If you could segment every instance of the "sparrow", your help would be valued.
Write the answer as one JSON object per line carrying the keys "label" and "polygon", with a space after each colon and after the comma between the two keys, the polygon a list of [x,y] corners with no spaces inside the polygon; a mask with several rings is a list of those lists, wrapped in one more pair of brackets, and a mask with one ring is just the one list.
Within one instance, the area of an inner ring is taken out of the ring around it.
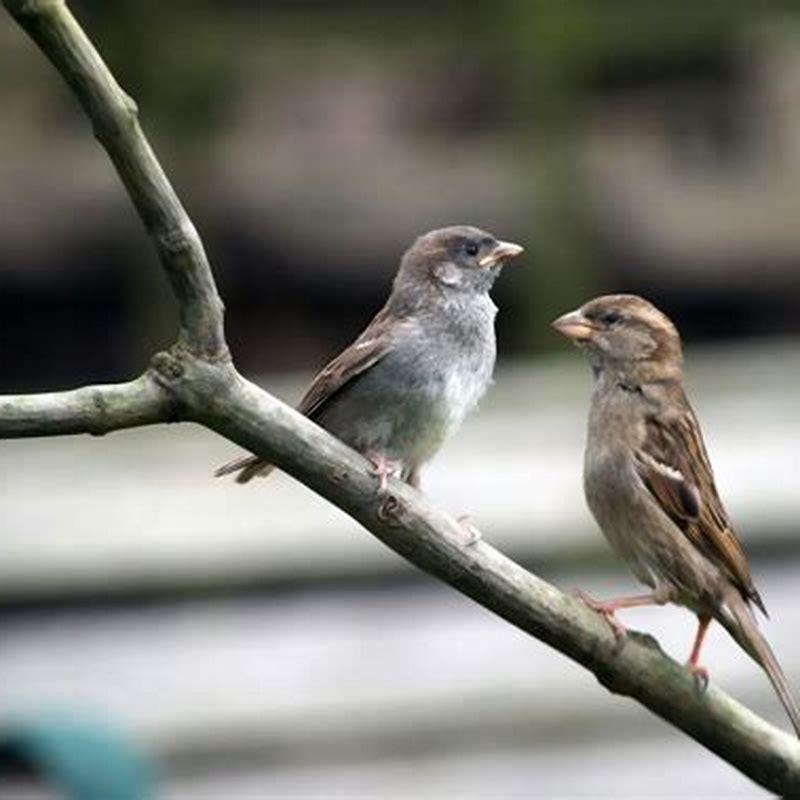
{"label": "sparrow", "polygon": [[[388,300],[359,337],[314,378],[298,405],[298,410],[371,461],[379,481],[378,490],[384,492],[391,474],[419,488],[421,468],[459,427],[466,414],[475,407],[491,382],[496,354],[494,322],[497,309],[489,294],[504,264],[524,252],[522,246],[498,240],[491,234],[472,226],[453,226],[432,231],[418,238],[403,256]],[[217,476],[237,473],[236,481],[244,484],[257,475],[268,475],[273,466],[257,455],[241,457],[215,470]]]}
{"label": "sparrow", "polygon": [[777,659],[758,626],[752,606],[767,614],[751,575],[746,556],[718,493],[698,421],[684,391],[681,338],[673,323],[651,303],[637,296],[621,294],[599,297],[553,321],[554,328],[586,352],[595,380],[590,409],[584,467],[584,489],[588,506],[609,543],[629,565],[637,578],[652,590],[648,593],[599,602],[584,595],[582,599],[608,620],[618,637],[626,631],[613,615],[618,609],[670,602],[685,606],[697,615],[698,628],[686,667],[705,685],[709,674],[699,663],[701,648],[711,620],[720,622],[765,671],[800,737],[800,711]]}

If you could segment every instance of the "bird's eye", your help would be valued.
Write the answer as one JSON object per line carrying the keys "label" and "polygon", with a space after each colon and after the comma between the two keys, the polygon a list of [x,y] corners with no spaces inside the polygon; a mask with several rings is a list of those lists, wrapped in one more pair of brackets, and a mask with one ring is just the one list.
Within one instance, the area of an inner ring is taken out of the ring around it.
{"label": "bird's eye", "polygon": [[600,317],[600,321],[606,325],[610,326],[616,324],[621,320],[621,316],[618,312],[614,311],[608,311],[603,313]]}
{"label": "bird's eye", "polygon": [[479,251],[479,245],[475,242],[467,242],[465,246],[465,252],[470,256],[476,256]]}

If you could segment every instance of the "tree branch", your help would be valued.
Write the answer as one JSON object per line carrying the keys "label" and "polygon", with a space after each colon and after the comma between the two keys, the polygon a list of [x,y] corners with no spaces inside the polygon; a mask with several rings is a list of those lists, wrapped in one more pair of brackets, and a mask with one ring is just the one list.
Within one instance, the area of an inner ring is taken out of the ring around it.
{"label": "tree branch", "polygon": [[13,396],[0,396],[0,438],[17,438],[80,434],[103,435],[111,431],[154,424],[176,418],[174,399],[156,383],[150,374],[146,373],[137,379],[126,383],[83,387],[72,391]]}
{"label": "tree branch", "polygon": [[178,408],[182,417],[201,423],[251,451],[264,456],[352,516],[398,554],[592,671],[610,691],[631,697],[681,729],[767,789],[782,795],[800,795],[800,742],[772,726],[712,685],[702,694],[686,670],[661,652],[653,638],[632,633],[620,648],[606,623],[581,603],[539,579],[484,542],[472,543],[456,520],[432,507],[422,494],[393,480],[386,495],[376,495],[376,481],[366,460],[289,407],[239,376],[227,357],[222,320],[222,308],[202,245],[139,127],[134,105],[119,87],[61,0],[3,0],[5,5],[39,45],[76,92],[155,242],[181,308],[181,335],[172,350],[155,355],[150,372],[130,383],[39,396],[0,398],[0,437],[105,431],[173,419]]}
{"label": "tree branch", "polygon": [[589,669],[608,690],[634,699],[679,728],[763,786],[782,795],[800,794],[800,741],[771,725],[712,684],[703,693],[686,669],[661,651],[653,637],[631,632],[621,647],[606,622],[575,598],[541,580],[483,541],[471,544],[462,526],[450,516],[434,508],[421,493],[398,481],[390,481],[388,494],[379,498],[376,494],[377,482],[368,462],[318,426],[237,374],[231,366],[223,375],[216,366],[185,359],[183,369],[169,368],[172,375],[180,374],[172,388],[186,402],[188,416],[253,452],[257,452],[352,516],[386,545],[419,568],[449,584],[483,606]]}
{"label": "tree branch", "polygon": [[95,136],[105,148],[155,245],[161,262],[169,278],[180,308],[180,343],[197,354],[210,358],[226,357],[227,351],[223,326],[223,306],[201,240],[139,126],[137,105],[120,87],[63,0],[3,0],[5,6],[45,54],[72,89],[92,122]]}

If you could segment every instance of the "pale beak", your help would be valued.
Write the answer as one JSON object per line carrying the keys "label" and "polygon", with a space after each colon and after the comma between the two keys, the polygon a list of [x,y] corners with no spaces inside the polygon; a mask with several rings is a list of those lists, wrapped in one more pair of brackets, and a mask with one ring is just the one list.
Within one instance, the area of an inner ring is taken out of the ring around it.
{"label": "pale beak", "polygon": [[582,310],[575,310],[561,316],[551,323],[554,329],[567,338],[577,343],[585,342],[591,339],[597,329],[595,325],[583,315]]}
{"label": "pale beak", "polygon": [[509,242],[498,241],[492,251],[492,252],[485,256],[478,262],[480,267],[492,267],[499,263],[514,259],[524,252],[524,248],[517,244]]}

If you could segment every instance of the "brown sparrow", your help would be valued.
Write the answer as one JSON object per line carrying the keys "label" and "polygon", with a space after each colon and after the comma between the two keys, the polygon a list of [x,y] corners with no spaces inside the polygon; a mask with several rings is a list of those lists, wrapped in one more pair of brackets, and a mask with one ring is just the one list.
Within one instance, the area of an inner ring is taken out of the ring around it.
{"label": "brown sparrow", "polygon": [[611,546],[627,561],[637,578],[652,589],[650,593],[600,602],[584,598],[592,608],[605,616],[619,636],[625,631],[613,615],[618,609],[671,602],[683,605],[697,614],[699,624],[687,666],[700,680],[707,681],[707,673],[699,664],[700,650],[711,619],[720,621],[765,670],[800,737],[800,711],[777,659],[759,629],[751,605],[767,613],[751,576],[747,559],[718,494],[698,422],[683,389],[681,341],[678,332],[669,319],[646,300],[633,295],[611,295],[597,298],[554,321],[552,327],[584,349],[596,378],[590,408],[584,471],[584,488],[588,505]]}
{"label": "brown sparrow", "polygon": [[[491,382],[496,354],[494,324],[496,309],[489,293],[504,263],[524,252],[521,246],[498,240],[487,232],[468,226],[455,226],[433,231],[418,238],[402,259],[388,300],[359,337],[315,377],[297,409],[372,461],[379,480],[379,490],[385,489],[387,476],[394,474],[418,487],[420,467],[436,453],[446,439],[456,431],[466,414],[475,407]],[[258,456],[244,456],[217,469],[216,476],[237,472],[237,482],[244,483],[257,475],[267,475],[273,467]]]}

